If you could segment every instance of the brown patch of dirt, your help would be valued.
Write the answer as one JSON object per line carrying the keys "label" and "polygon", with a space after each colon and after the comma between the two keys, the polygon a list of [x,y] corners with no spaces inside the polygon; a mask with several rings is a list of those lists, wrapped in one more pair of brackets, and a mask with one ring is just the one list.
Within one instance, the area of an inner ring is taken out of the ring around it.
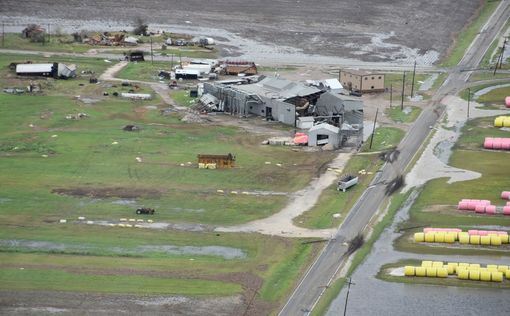
{"label": "brown patch of dirt", "polygon": [[143,119],[144,119],[145,113],[149,110],[144,107],[138,107],[134,109],[135,115],[136,118],[140,120]]}
{"label": "brown patch of dirt", "polygon": [[86,187],[81,187],[77,188],[56,188],[51,191],[52,193],[80,197],[109,198],[117,197],[118,198],[125,198],[130,199],[143,197],[148,198],[153,198],[161,196],[162,192],[154,189],[129,188],[117,187],[94,188]]}

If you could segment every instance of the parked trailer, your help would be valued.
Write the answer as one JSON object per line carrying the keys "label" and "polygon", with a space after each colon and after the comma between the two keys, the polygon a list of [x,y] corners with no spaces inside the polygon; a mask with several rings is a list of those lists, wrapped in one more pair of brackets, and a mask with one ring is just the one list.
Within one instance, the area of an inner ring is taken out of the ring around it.
{"label": "parked trailer", "polygon": [[346,175],[339,179],[337,189],[339,192],[340,190],[344,192],[349,188],[357,184],[358,182],[358,176]]}

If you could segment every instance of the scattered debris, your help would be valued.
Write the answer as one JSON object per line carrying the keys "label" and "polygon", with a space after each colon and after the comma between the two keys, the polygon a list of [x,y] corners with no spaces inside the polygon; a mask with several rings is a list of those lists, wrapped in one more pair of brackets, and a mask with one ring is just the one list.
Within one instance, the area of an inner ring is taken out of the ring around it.
{"label": "scattered debris", "polygon": [[79,120],[84,118],[88,118],[89,116],[85,113],[79,113],[77,114],[67,114],[65,118],[69,120]]}
{"label": "scattered debris", "polygon": [[24,89],[16,88],[5,88],[4,87],[3,92],[11,94],[20,94],[25,93],[25,90]]}
{"label": "scattered debris", "polygon": [[138,162],[142,162],[142,158],[141,157],[137,157],[134,159]]}
{"label": "scattered debris", "polygon": [[199,166],[200,169],[200,164],[205,165],[209,165],[213,164],[216,166],[213,168],[233,168],[235,164],[236,157],[230,153],[226,155],[217,155],[201,154],[197,155]]}
{"label": "scattered debris", "polygon": [[345,192],[346,190],[347,189],[357,184],[359,180],[357,176],[349,175],[345,175],[338,180],[337,186],[337,190]]}
{"label": "scattered debris", "polygon": [[152,95],[151,94],[135,93],[121,93],[121,97],[128,98],[134,100],[148,100],[152,99]]}
{"label": "scattered debris", "polygon": [[[136,210],[136,214],[141,215],[141,214],[145,215],[150,214],[148,215],[153,215],[155,213],[155,209],[151,208],[150,208],[142,207],[144,208],[139,208]],[[130,220],[131,222],[131,219]],[[134,222],[134,219],[133,220]]]}
{"label": "scattered debris", "polygon": [[134,125],[127,125],[123,127],[123,130],[126,131],[138,131],[141,129],[138,126]]}

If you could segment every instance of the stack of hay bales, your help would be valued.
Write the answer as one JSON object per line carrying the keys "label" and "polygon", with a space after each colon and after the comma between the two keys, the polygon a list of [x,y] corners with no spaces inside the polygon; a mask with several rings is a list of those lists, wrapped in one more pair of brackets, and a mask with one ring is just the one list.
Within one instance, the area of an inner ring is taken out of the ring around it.
{"label": "stack of hay bales", "polygon": [[494,122],[494,126],[497,127],[510,127],[510,116],[498,116],[495,120]]}
{"label": "stack of hay bales", "polygon": [[418,232],[413,235],[416,242],[443,243],[454,243],[457,241],[461,244],[487,245],[498,246],[509,243],[509,236],[507,231],[471,230],[464,232],[460,229],[450,228],[424,228],[422,232]]}
{"label": "stack of hay bales", "polygon": [[420,266],[404,266],[404,275],[407,276],[430,277],[445,278],[449,276],[455,277],[462,280],[469,280],[491,282],[502,282],[504,278],[510,279],[510,268],[506,265],[488,265],[482,268],[480,264],[450,262],[446,264],[440,261],[422,261]]}

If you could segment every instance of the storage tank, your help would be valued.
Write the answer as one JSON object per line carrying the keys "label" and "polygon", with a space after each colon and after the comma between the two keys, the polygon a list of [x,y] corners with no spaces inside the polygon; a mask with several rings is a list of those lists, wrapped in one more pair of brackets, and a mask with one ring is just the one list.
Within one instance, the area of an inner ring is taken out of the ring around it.
{"label": "storage tank", "polygon": [[480,243],[480,236],[476,235],[471,235],[470,238],[470,244],[479,245]]}
{"label": "storage tank", "polygon": [[457,275],[459,279],[461,279],[465,280],[469,279],[469,270],[465,269],[460,269],[458,270],[457,271]]}
{"label": "storage tank", "polygon": [[490,236],[490,244],[494,246],[501,246],[502,243],[501,238],[502,237],[496,236]]}
{"label": "storage tank", "polygon": [[425,234],[419,232],[414,234],[414,238],[416,242],[424,242],[425,238]]}
{"label": "storage tank", "polygon": [[426,270],[426,276],[429,277],[436,277],[437,275],[437,268],[435,267],[427,267]]}
{"label": "storage tank", "polygon": [[472,280],[480,280],[480,271],[478,270],[469,270],[469,279]]}
{"label": "storage tank", "polygon": [[502,282],[503,280],[503,273],[499,272],[493,272],[491,273],[492,277],[491,275],[491,280],[494,282]]}
{"label": "storage tank", "polygon": [[407,276],[414,276],[415,274],[415,267],[413,266],[405,266],[404,269],[404,275]]}
{"label": "storage tank", "polygon": [[446,278],[448,275],[448,269],[443,267],[441,268],[437,268],[437,277],[444,278]]}
{"label": "storage tank", "polygon": [[483,281],[491,281],[491,272],[485,271],[481,271],[480,274],[480,280]]}
{"label": "storage tank", "polygon": [[415,267],[415,275],[419,277],[422,277],[426,276],[426,272],[427,268],[422,266],[423,267]]}

